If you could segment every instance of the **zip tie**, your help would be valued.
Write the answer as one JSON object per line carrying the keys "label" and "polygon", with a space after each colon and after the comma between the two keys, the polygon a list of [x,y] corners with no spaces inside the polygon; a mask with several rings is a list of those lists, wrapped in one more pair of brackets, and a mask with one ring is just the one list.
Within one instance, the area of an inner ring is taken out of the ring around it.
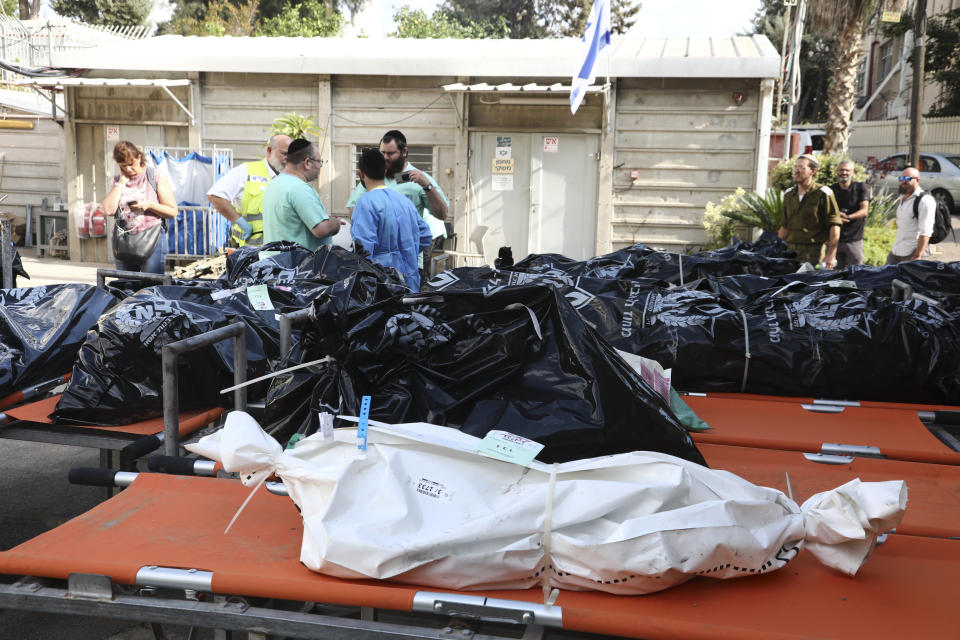
{"label": "zip tie", "polygon": [[793,501],[794,500],[792,490],[790,479],[789,472],[785,472],[786,484],[788,497]]}
{"label": "zip tie", "polygon": [[364,395],[362,399],[357,432],[357,449],[361,452],[365,452],[367,448],[368,423],[371,401],[371,396]]}
{"label": "zip tie", "polygon": [[536,334],[542,342],[543,338],[539,321],[534,312],[527,306],[520,303],[513,303],[505,307],[506,310],[512,310],[521,308],[526,309],[530,316],[533,327]]}
{"label": "zip tie", "polygon": [[336,360],[331,356],[326,356],[323,358],[297,365],[278,371],[269,373],[265,375],[221,390],[220,395],[225,394],[237,389],[286,373],[299,369],[325,362],[332,362]]}
{"label": "zip tie", "polygon": [[678,253],[679,274],[680,280],[680,287],[684,286],[684,276],[682,260],[682,254]]}
{"label": "zip tie", "polygon": [[740,393],[745,393],[746,385],[749,367],[749,363],[751,358],[748,327],[746,315],[742,308],[739,311],[743,319],[744,327],[745,351],[745,360],[744,369]]}
{"label": "zip tie", "polygon": [[224,535],[227,534],[232,526],[246,507],[257,491],[265,482],[267,478],[270,474],[264,474],[263,478],[258,482],[237,511],[224,531]]}
{"label": "zip tie", "polygon": [[545,516],[544,525],[544,538],[543,542],[544,558],[544,564],[541,582],[545,606],[549,607],[555,602],[559,594],[558,589],[550,590],[550,571],[552,567],[551,561],[550,542],[552,531],[552,522],[554,494],[558,464],[553,462],[550,470],[550,474]]}

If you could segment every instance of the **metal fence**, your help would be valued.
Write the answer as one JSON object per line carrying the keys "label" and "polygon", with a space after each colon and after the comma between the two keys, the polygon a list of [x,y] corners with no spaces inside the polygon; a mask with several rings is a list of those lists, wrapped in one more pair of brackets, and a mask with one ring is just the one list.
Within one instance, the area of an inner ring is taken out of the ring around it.
{"label": "metal fence", "polygon": [[[171,262],[196,260],[216,253],[227,246],[231,224],[210,205],[193,205],[183,204],[178,206],[178,217],[168,222],[167,231],[168,250],[167,261]],[[166,153],[173,158],[178,159],[195,152],[212,159],[212,180],[216,181],[233,167],[233,150],[218,147],[195,149],[176,147],[151,147],[146,149],[148,158]]]}
{"label": "metal fence", "polygon": [[[0,13],[0,60],[10,65],[33,69],[51,66],[54,53],[86,49],[125,40],[140,39],[150,35],[152,27],[106,26],[89,25],[67,19],[22,21]],[[0,73],[0,83],[24,77],[12,70],[2,69]],[[21,88],[27,92],[31,89]]]}
{"label": "metal fence", "polygon": [[[868,163],[874,160],[880,160],[895,153],[910,152],[910,121],[905,118],[879,121],[863,121],[852,124],[849,148],[850,154],[857,162]],[[945,118],[922,118],[920,150],[930,152],[947,152],[956,153],[960,146],[960,117],[949,117]]]}

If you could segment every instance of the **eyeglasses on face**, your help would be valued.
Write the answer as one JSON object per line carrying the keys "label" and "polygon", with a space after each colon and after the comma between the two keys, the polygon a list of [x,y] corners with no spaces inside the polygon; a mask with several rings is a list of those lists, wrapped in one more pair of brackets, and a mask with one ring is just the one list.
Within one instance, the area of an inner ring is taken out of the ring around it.
{"label": "eyeglasses on face", "polygon": [[318,164],[318,166],[322,167],[324,163],[325,162],[321,159],[313,157],[308,157],[304,159],[307,160],[312,161]]}
{"label": "eyeglasses on face", "polygon": [[917,178],[910,176],[900,176],[899,179],[900,182],[908,182],[912,180]]}

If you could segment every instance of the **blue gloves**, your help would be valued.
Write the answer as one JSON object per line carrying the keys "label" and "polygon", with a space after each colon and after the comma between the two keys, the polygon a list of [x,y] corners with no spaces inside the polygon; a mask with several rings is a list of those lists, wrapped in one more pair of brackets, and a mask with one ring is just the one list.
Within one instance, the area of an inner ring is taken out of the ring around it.
{"label": "blue gloves", "polygon": [[252,235],[253,231],[252,227],[248,221],[244,218],[240,217],[233,223],[242,229],[243,233],[243,240],[246,240]]}

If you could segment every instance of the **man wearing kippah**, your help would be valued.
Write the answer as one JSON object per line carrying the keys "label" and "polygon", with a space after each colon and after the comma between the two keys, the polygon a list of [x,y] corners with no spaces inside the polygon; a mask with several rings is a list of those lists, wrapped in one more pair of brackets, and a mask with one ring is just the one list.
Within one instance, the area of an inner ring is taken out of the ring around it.
{"label": "man wearing kippah", "polygon": [[380,151],[374,148],[364,149],[358,165],[361,181],[367,190],[357,201],[351,220],[351,230],[354,240],[359,242],[371,255],[372,260],[384,266],[396,268],[403,276],[408,286],[414,292],[418,292],[420,287],[420,275],[418,269],[418,255],[431,245],[432,237],[430,228],[410,201],[397,192],[386,187],[384,181],[386,162]]}
{"label": "man wearing kippah", "polygon": [[316,146],[301,138],[290,142],[283,170],[268,185],[263,194],[264,242],[287,241],[295,242],[315,252],[322,244],[332,245],[332,236],[336,234],[344,221],[336,217],[330,218],[326,213],[319,195],[308,183],[318,179],[323,162],[318,156]]}
{"label": "man wearing kippah", "polygon": [[[788,248],[796,253],[800,260],[816,265],[820,262],[822,255],[825,266],[830,269],[834,269],[842,221],[837,203],[832,190],[828,187],[817,184],[813,179],[820,165],[815,156],[804,154],[798,157],[794,165],[794,177],[796,184],[784,193],[783,204],[783,219],[778,232],[779,237],[787,242]],[[824,242],[828,245],[824,256]]]}

